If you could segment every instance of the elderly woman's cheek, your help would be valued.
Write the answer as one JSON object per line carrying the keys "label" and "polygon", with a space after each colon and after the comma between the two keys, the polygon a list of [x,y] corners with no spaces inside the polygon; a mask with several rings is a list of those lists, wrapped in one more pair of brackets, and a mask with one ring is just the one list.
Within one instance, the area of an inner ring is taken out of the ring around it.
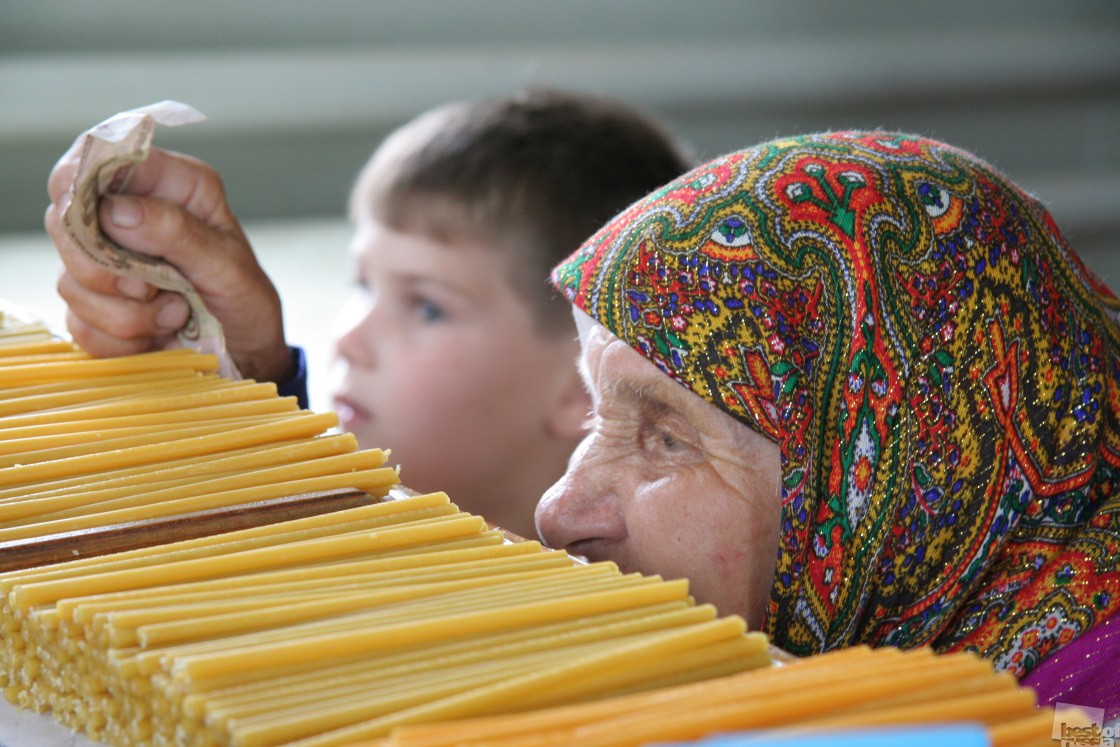
{"label": "elderly woman's cheek", "polygon": [[703,587],[711,590],[718,598],[711,599],[723,614],[738,614],[747,616],[752,586],[750,580],[754,575],[751,571],[751,565],[754,560],[749,549],[741,545],[733,546],[722,543],[714,546],[707,552],[702,572],[705,576]]}
{"label": "elderly woman's cheek", "polygon": [[717,578],[720,584],[739,588],[746,585],[748,576],[755,575],[750,572],[751,565],[760,559],[752,558],[750,551],[743,546],[733,547],[725,545],[717,545],[711,549],[707,556],[706,566],[710,569],[713,577]]}
{"label": "elderly woman's cheek", "polygon": [[704,587],[712,590],[721,599],[711,599],[724,614],[741,614],[752,628],[759,628],[771,589],[776,562],[781,506],[778,467],[769,465],[768,453],[755,454],[756,462],[743,461],[730,470],[725,463],[717,479],[710,486],[714,499],[703,567],[699,572],[706,576]]}

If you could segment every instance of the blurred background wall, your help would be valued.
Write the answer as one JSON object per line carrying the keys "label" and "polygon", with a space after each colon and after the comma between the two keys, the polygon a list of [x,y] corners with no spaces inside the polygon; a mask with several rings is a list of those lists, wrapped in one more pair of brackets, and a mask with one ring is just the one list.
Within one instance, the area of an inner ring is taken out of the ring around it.
{"label": "blurred background wall", "polygon": [[[413,115],[448,99],[505,93],[525,85],[554,85],[620,96],[659,115],[704,158],[783,134],[853,127],[885,127],[932,135],[976,152],[1045,201],[1087,262],[1115,287],[1120,287],[1120,6],[1118,0],[939,0],[935,2],[780,0],[200,0],[185,3],[142,0],[0,0],[0,297],[25,290],[18,274],[26,256],[38,256],[47,172],[79,131],[120,110],[170,97],[188,102],[209,116],[205,123],[157,132],[157,144],[191,153],[213,164],[223,175],[233,208],[246,223],[263,256],[293,237],[307,239],[266,267],[282,275],[288,263],[299,272],[285,301],[309,278],[305,246],[345,250],[344,200],[359,167],[384,134]],[[335,271],[315,256],[315,273]],[[47,270],[42,283],[50,294],[54,276]]]}

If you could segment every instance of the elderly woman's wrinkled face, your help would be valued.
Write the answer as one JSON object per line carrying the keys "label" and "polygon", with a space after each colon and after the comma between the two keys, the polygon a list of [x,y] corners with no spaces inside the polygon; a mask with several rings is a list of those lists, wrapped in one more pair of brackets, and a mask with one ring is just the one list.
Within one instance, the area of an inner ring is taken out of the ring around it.
{"label": "elderly woman's wrinkled face", "polygon": [[761,626],[774,572],[779,533],[781,467],[779,447],[669,378],[641,355],[584,314],[576,312],[582,350],[580,365],[593,401],[593,429],[572,456],[566,474],[544,495],[536,511],[537,528],[545,543],[594,561],[612,560],[623,570],[687,579],[696,601],[713,603],[722,614],[740,614],[754,630]]}

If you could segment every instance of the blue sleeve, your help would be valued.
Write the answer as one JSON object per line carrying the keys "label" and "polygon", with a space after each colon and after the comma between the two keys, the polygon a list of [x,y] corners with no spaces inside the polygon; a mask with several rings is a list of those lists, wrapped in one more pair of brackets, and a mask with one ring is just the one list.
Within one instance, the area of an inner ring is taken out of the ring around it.
{"label": "blue sleeve", "polygon": [[302,348],[291,346],[289,349],[291,354],[294,373],[288,380],[277,383],[277,392],[280,397],[296,396],[300,409],[309,409],[306,355]]}

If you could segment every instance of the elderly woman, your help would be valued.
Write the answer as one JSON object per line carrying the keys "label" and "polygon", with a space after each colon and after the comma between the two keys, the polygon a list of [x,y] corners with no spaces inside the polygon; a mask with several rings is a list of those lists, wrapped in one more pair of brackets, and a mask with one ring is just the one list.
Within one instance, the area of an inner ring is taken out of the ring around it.
{"label": "elderly woman", "polygon": [[1116,710],[1120,705],[1116,676],[1120,647],[1120,335],[1114,314],[1118,301],[1078,260],[1043,207],[975,157],[941,143],[893,133],[856,131],[782,140],[723,157],[690,172],[617,216],[553,273],[553,281],[575,306],[582,346],[581,367],[594,401],[594,428],[537,509],[537,526],[545,542],[594,560],[612,559],[625,569],[691,579],[695,596],[766,630],[776,645],[801,656],[856,644],[976,651],[1036,688],[1041,699]]}

